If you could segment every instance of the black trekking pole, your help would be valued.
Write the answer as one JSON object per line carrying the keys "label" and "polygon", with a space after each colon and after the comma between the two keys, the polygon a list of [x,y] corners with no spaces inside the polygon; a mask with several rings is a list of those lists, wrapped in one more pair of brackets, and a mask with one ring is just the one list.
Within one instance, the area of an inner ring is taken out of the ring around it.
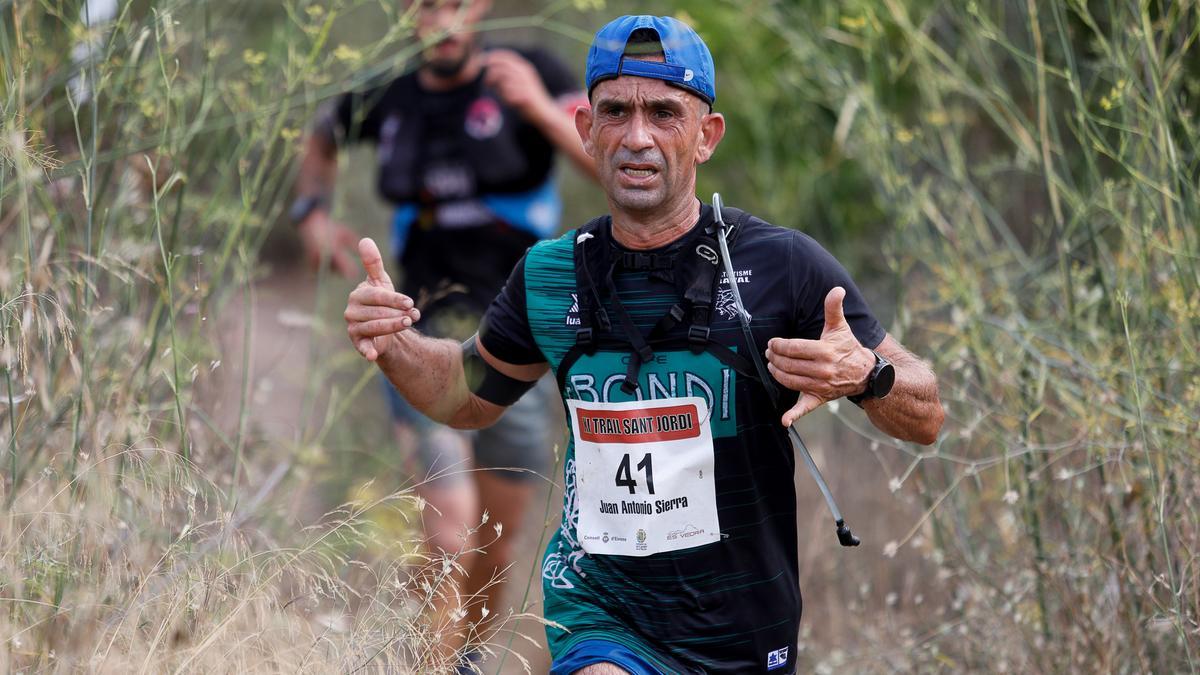
{"label": "black trekking pole", "polygon": [[[751,315],[745,309],[740,296],[726,238],[727,226],[722,217],[722,209],[723,203],[719,193],[713,193],[713,207],[721,256],[732,293],[733,299],[742,329],[760,378],[770,394],[774,394],[770,382],[770,377],[755,344],[750,326]],[[794,447],[803,460],[821,492],[835,520],[838,539],[842,546],[847,547],[857,546],[861,543],[859,538],[854,535],[846,524],[825,480],[793,423],[788,429],[788,433]]]}

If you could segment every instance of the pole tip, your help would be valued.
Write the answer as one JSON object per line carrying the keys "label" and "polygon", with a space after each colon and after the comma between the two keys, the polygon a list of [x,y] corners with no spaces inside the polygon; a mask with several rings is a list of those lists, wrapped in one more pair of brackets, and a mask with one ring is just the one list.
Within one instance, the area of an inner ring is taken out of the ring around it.
{"label": "pole tip", "polygon": [[837,534],[840,544],[844,547],[855,547],[861,545],[861,540],[853,534],[849,528],[845,524],[844,520],[836,520],[837,530]]}

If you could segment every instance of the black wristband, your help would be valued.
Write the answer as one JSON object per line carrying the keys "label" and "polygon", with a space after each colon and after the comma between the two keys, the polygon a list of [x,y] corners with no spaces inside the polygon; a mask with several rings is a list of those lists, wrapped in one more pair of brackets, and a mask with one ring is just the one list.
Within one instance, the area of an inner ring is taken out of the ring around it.
{"label": "black wristband", "polygon": [[292,204],[288,212],[288,217],[289,221],[293,226],[297,226],[309,216],[314,211],[318,209],[327,208],[329,201],[326,197],[318,195],[299,196]]}
{"label": "black wristband", "polygon": [[474,336],[462,344],[463,364],[464,374],[469,390],[481,399],[500,406],[510,406],[516,402],[535,385],[537,381],[523,381],[508,376],[496,369],[480,355],[476,343],[478,337]]}

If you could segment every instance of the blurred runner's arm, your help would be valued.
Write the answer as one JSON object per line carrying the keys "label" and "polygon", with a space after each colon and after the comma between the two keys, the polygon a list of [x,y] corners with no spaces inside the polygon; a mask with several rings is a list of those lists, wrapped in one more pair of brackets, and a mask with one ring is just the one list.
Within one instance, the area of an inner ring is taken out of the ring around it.
{"label": "blurred runner's arm", "polygon": [[[293,209],[301,205],[309,210],[295,224],[303,245],[305,256],[313,268],[317,268],[325,257],[336,272],[350,278],[357,272],[353,252],[358,236],[353,230],[331,219],[329,215],[329,202],[335,186],[337,171],[337,146],[332,125],[332,113],[325,112],[306,136],[296,184],[296,198]],[[296,218],[296,214],[289,213],[289,218]]]}
{"label": "blurred runner's arm", "polygon": [[542,111],[541,115],[532,121],[552,143],[571,160],[582,173],[593,181],[598,182],[598,177],[593,160],[585,151],[574,124],[574,112],[577,107],[589,105],[583,92],[560,97],[552,101],[550,106]]}
{"label": "blurred runner's arm", "polygon": [[328,199],[332,193],[336,182],[338,148],[334,137],[333,130],[328,127],[333,123],[326,120],[327,114],[322,114],[318,121],[306,135],[299,171],[296,182],[296,194],[300,197],[314,197]]}
{"label": "blurred runner's arm", "polygon": [[516,51],[497,49],[485,53],[487,72],[485,82],[496,91],[506,104],[519,112],[528,122],[534,126],[560,151],[570,158],[579,170],[594,181],[598,180],[593,160],[584,150],[574,125],[574,113],[576,106],[588,104],[584,92],[572,92],[556,97],[552,97],[533,65]]}
{"label": "blurred runner's arm", "polygon": [[[358,352],[376,364],[411,405],[432,419],[457,428],[482,428],[494,423],[505,410],[505,406],[490,402],[472,392],[465,375],[462,345],[452,340],[437,339],[422,335],[410,327],[421,317],[411,298],[396,292],[385,270],[377,247],[371,239],[363,239],[359,245],[359,252],[367,278],[350,294],[345,314],[348,333]],[[514,365],[503,362],[492,355],[481,345],[477,345],[479,356],[490,366],[507,377],[524,382],[534,382],[548,370],[548,364]]]}

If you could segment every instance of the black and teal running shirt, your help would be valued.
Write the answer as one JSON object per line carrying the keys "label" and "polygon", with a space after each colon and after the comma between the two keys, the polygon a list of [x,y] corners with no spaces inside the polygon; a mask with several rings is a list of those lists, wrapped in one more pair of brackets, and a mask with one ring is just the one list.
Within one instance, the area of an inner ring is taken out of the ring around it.
{"label": "black and teal running shirt", "polygon": [[[546,618],[566,629],[547,628],[551,654],[560,655],[582,640],[600,638],[621,642],[666,672],[793,672],[801,608],[798,574],[793,449],[779,420],[784,409],[774,407],[760,384],[740,376],[710,352],[660,351],[640,369],[637,390],[630,396],[622,391],[628,353],[602,351],[577,359],[567,374],[556,371],[575,342],[580,323],[573,257],[577,231],[539,243],[528,252],[486,314],[479,336],[488,351],[513,365],[548,362],[564,386],[563,399],[593,405],[637,400],[651,407],[655,400],[695,401],[697,396],[707,404],[719,536],[712,543],[645,555],[599,555],[585,552],[580,529],[581,510],[612,508],[602,500],[584,503],[578,490],[581,471],[574,430],[565,457],[563,522],[545,552],[542,570]],[[886,335],[843,267],[813,239],[801,233],[748,217],[730,252],[742,299],[753,318],[754,349],[763,352],[770,337],[819,338],[824,324],[823,299],[835,285],[846,288],[845,315],[857,339],[874,349]],[[677,299],[676,285],[659,273],[617,270],[614,280],[619,298],[636,325],[646,334]],[[712,314],[712,339],[741,353],[746,349],[727,280],[722,276]],[[656,500],[645,493],[647,473],[627,459],[614,475],[599,476],[639,494],[616,507],[618,513],[643,503],[684,513],[696,503]],[[665,535],[676,540],[704,530],[684,527]],[[670,481],[659,466],[648,487]],[[712,222],[711,208],[703,206],[698,228]],[[655,252],[670,255],[688,236]],[[620,428],[604,426],[587,430],[620,433]],[[576,422],[568,412],[568,425],[590,426],[592,421]],[[615,318],[611,300],[605,298],[606,311]],[[795,395],[788,395],[780,405],[792,405]],[[647,533],[637,530],[639,548]]]}

